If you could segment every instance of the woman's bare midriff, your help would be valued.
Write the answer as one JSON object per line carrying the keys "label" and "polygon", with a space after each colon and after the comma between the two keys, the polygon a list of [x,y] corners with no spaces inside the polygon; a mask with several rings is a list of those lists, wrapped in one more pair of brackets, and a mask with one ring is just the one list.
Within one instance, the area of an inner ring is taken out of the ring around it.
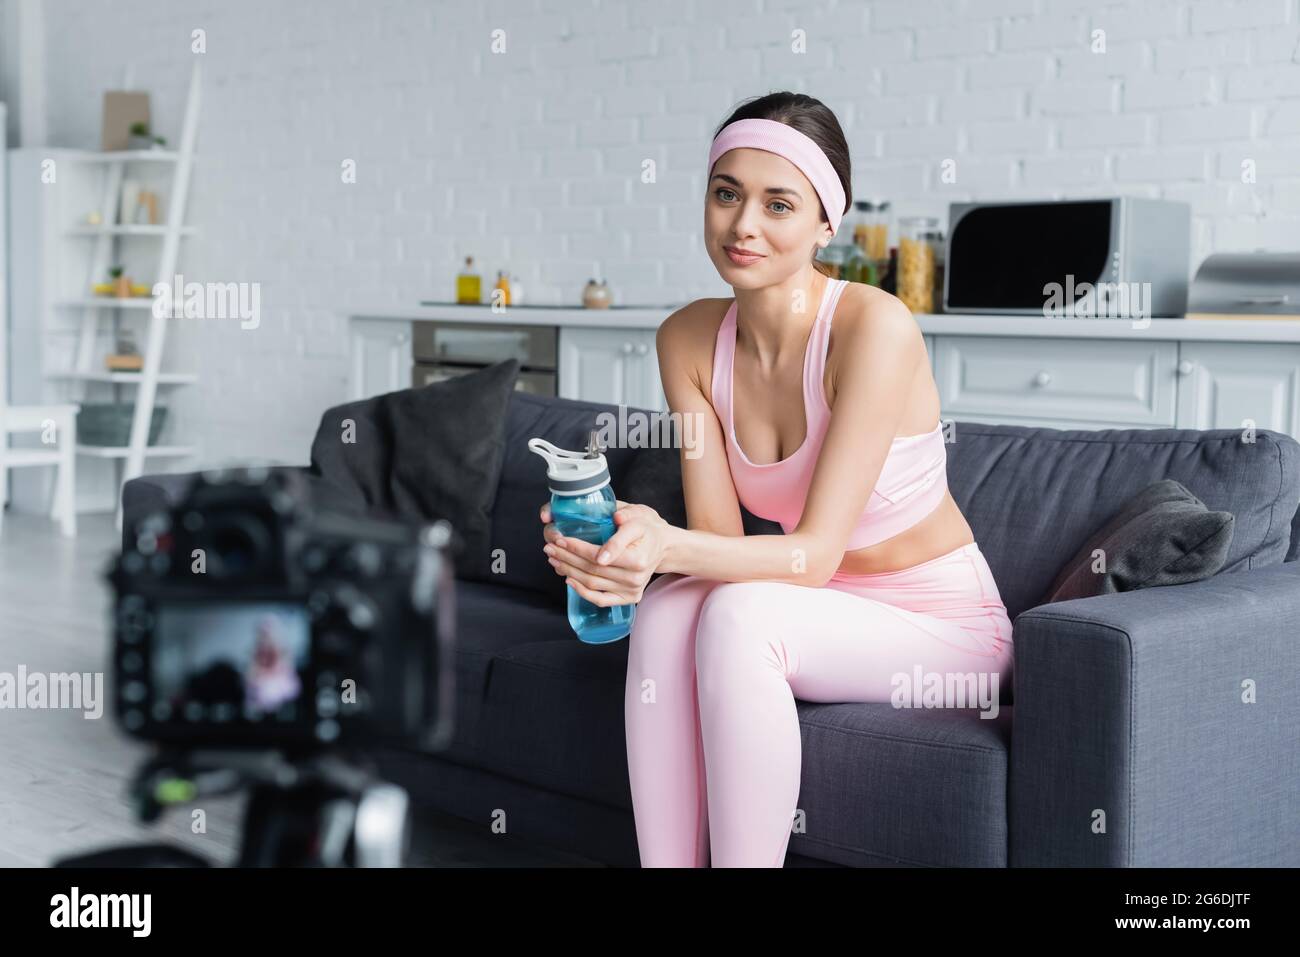
{"label": "woman's bare midriff", "polygon": [[938,507],[917,524],[892,538],[868,547],[845,552],[838,571],[847,574],[864,574],[905,569],[945,554],[974,541],[973,533],[948,490]]}

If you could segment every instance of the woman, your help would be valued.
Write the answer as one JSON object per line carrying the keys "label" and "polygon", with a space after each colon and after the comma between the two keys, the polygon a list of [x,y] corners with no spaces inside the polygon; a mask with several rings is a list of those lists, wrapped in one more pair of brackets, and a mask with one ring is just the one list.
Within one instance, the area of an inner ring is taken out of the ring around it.
{"label": "woman", "polygon": [[254,652],[245,673],[246,704],[261,713],[277,710],[284,703],[296,700],[301,689],[301,682],[291,654],[284,645],[279,621],[268,615],[258,623]]}
{"label": "woman", "polygon": [[[817,249],[829,244],[852,197],[848,148],[838,121],[825,105],[803,94],[775,93],[744,104],[718,130],[710,154],[704,222],[707,253],[736,297],[695,301],[664,320],[656,338],[662,380],[672,412],[697,415],[700,447],[681,457],[688,528],[671,527],[649,507],[619,502],[615,533],[603,548],[559,536],[544,505],[546,549],[555,568],[580,595],[598,605],[640,602],[630,639],[625,708],[629,773],[642,866],[781,866],[796,812],[801,770],[800,729],[794,699],[819,702],[885,702],[915,674],[982,674],[995,691],[1012,677],[1011,625],[990,570],[947,486],[945,441],[936,389],[919,326],[900,300],[874,287],[830,279],[813,265]],[[754,514],[780,522],[785,535],[743,536],[740,503]]]}

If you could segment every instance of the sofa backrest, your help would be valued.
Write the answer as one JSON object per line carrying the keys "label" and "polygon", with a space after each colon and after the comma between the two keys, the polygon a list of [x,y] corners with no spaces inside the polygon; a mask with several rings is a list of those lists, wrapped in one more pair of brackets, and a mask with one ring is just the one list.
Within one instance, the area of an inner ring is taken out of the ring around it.
{"label": "sofa backrest", "polygon": [[1235,517],[1232,541],[1223,573],[1280,563],[1287,555],[1300,501],[1300,443],[1286,434],[1261,429],[1247,442],[1239,430],[1110,429],[1106,430],[1065,430],[956,421],[949,450],[948,482],[992,571],[1011,618],[1038,603],[1061,567],[1081,549],[1093,532],[1119,512],[1135,493],[1164,477],[1177,480],[1212,510],[1230,511]]}
{"label": "sofa backrest", "polygon": [[[1011,618],[1037,604],[1062,566],[1138,491],[1163,477],[1178,480],[1211,509],[1230,511],[1235,515],[1233,538],[1224,572],[1278,563],[1290,556],[1293,521],[1300,530],[1300,444],[1285,434],[1260,429],[1249,443],[1238,430],[1065,430],[957,421],[951,431],[948,468],[949,486],[992,570]],[[543,460],[527,449],[527,439],[538,435],[566,449],[585,449],[589,430],[601,428],[602,415],[619,418],[619,406],[513,393],[505,429],[505,455],[493,511],[493,547],[503,548],[507,566],[500,581],[563,598],[564,585],[545,559],[538,509],[549,498]],[[679,453],[676,447],[621,448],[614,445],[606,449],[613,487],[620,500],[650,503],[673,524],[685,524]],[[780,533],[780,526],[743,514],[747,534]],[[624,408],[624,414],[650,415],[646,410]]]}

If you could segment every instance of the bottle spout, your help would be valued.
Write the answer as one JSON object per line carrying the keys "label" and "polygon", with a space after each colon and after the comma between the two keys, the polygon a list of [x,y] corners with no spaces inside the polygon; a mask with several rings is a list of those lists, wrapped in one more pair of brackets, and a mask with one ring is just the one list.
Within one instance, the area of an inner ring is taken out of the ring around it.
{"label": "bottle spout", "polygon": [[534,437],[527,442],[529,450],[545,458],[551,468],[558,469],[575,459],[585,458],[585,454],[562,449],[539,437]]}
{"label": "bottle spout", "polygon": [[567,491],[576,492],[589,486],[596,488],[603,482],[608,482],[608,470],[606,460],[595,438],[596,433],[592,432],[587,451],[573,451],[560,448],[540,437],[530,438],[527,443],[529,450],[544,458],[547,463],[547,473],[553,491]]}

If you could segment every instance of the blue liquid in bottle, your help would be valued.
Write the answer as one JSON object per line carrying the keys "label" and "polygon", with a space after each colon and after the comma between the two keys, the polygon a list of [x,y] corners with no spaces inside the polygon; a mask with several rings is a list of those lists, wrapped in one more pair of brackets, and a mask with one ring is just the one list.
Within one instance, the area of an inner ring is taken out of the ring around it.
{"label": "blue liquid in bottle", "polygon": [[[604,544],[616,531],[612,516],[617,507],[615,494],[606,484],[601,490],[578,496],[569,496],[553,493],[551,499],[552,519],[561,535],[598,545]],[[570,586],[567,590],[567,612],[569,621],[580,640],[594,645],[625,638],[631,631],[636,609],[636,604],[600,606],[585,599]]]}
{"label": "blue liquid in bottle", "polygon": [[[616,496],[610,486],[606,460],[599,452],[594,431],[586,453],[563,450],[540,438],[532,438],[528,447],[548,461],[548,485],[551,491],[550,507],[553,523],[562,536],[602,546],[617,530],[612,517],[617,508]],[[618,640],[630,634],[636,613],[636,604],[601,606],[588,601],[571,586],[567,586],[567,617],[577,637],[585,643],[602,644]]]}

